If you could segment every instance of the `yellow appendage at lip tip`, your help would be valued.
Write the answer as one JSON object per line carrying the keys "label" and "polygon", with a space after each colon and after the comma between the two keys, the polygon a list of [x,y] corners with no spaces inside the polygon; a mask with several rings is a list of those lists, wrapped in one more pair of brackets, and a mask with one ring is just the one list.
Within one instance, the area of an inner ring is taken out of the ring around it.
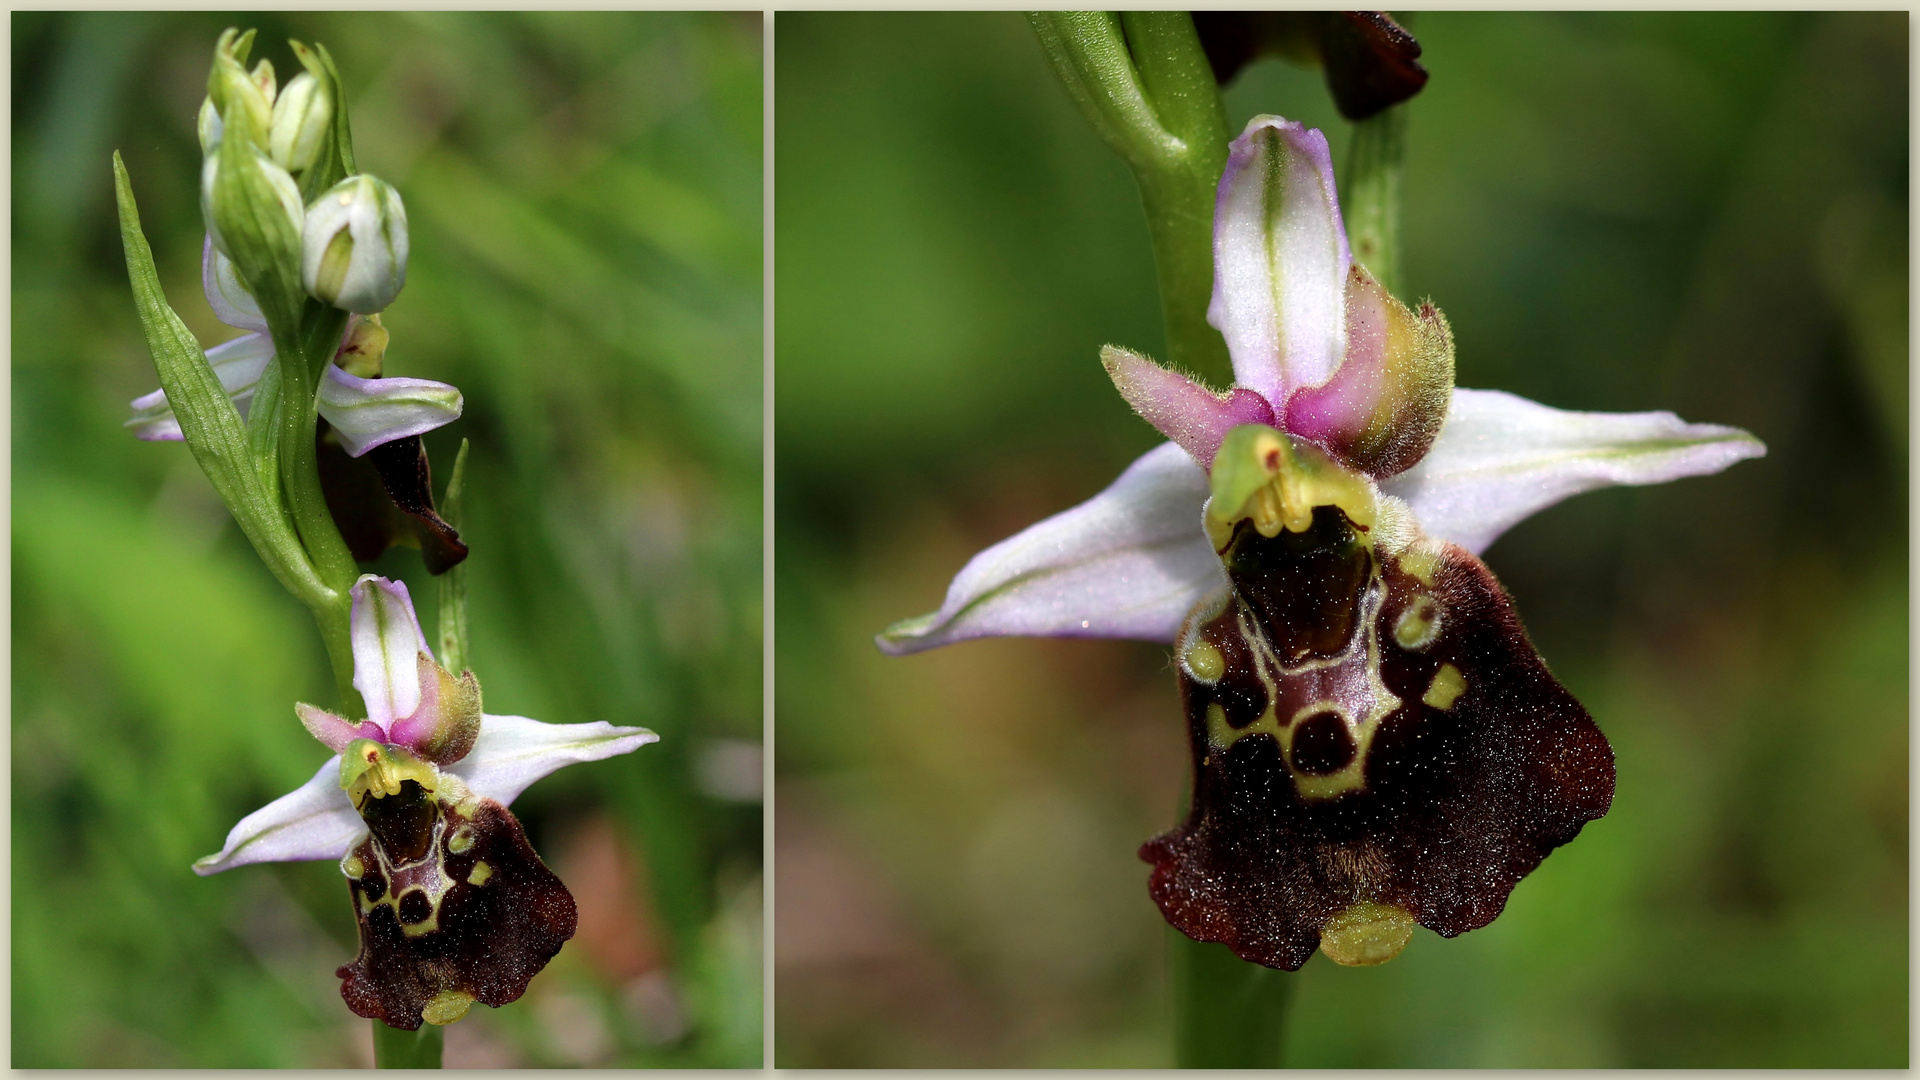
{"label": "yellow appendage at lip tip", "polygon": [[1320,948],[1335,963],[1345,966],[1372,966],[1384,963],[1398,955],[1410,941],[1415,923],[1411,913],[1395,905],[1363,902],[1349,906],[1330,918],[1322,929]]}
{"label": "yellow appendage at lip tip", "polygon": [[455,990],[447,990],[438,994],[422,1008],[422,1017],[427,1023],[439,1026],[450,1024],[464,1017],[475,1000],[474,996]]}

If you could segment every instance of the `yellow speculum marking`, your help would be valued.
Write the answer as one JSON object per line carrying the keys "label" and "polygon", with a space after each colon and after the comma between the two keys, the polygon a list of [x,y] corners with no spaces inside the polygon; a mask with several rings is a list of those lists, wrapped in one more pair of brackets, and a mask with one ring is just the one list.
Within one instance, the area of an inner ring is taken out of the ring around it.
{"label": "yellow speculum marking", "polygon": [[1393,631],[1394,640],[1403,649],[1409,651],[1421,651],[1436,639],[1440,630],[1441,620],[1437,605],[1431,596],[1421,595],[1412,600],[1396,619]]}
{"label": "yellow speculum marking", "polygon": [[1444,711],[1451,708],[1467,688],[1463,674],[1454,664],[1446,663],[1437,671],[1421,701],[1428,706]]}
{"label": "yellow speculum marking", "polygon": [[476,862],[466,882],[475,887],[483,886],[492,875],[492,868],[484,860]]}
{"label": "yellow speculum marking", "polygon": [[1383,963],[1398,955],[1410,941],[1415,923],[1411,914],[1396,905],[1362,902],[1347,907],[1330,918],[1321,930],[1321,950],[1333,961],[1344,966],[1370,966]]}

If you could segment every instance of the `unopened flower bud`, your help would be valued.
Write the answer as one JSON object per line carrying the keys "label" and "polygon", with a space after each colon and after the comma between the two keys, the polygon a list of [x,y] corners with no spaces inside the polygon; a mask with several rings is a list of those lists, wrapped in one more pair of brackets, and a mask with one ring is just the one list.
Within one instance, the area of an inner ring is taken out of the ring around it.
{"label": "unopened flower bud", "polygon": [[269,145],[273,160],[291,172],[302,172],[314,163],[324,145],[333,117],[330,89],[308,72],[294,76],[280,92],[273,106]]}
{"label": "unopened flower bud", "polygon": [[264,147],[271,120],[274,91],[274,77],[270,63],[263,60],[250,75],[243,66],[246,53],[251,44],[252,32],[236,37],[230,29],[223,35],[217,48],[208,84],[209,96],[222,122],[222,139],[235,124],[239,124],[250,142]]}
{"label": "unopened flower bud", "polygon": [[404,285],[409,248],[405,210],[398,192],[390,184],[362,173],[344,180],[314,201],[306,215],[303,237],[302,281],[309,294],[335,307],[361,314],[379,312],[389,305]]}
{"label": "unopened flower bud", "polygon": [[276,96],[276,76],[270,60],[262,58],[250,74],[250,79],[270,107],[274,103]]}
{"label": "unopened flower bud", "polygon": [[204,156],[210,157],[216,152],[221,141],[223,125],[219,112],[210,97],[204,99],[199,111],[197,121],[198,133]]}

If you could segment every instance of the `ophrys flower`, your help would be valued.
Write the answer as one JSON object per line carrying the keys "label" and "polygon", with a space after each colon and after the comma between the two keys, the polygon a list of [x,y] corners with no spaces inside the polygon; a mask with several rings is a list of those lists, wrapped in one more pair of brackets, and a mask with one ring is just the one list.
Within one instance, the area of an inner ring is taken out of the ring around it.
{"label": "ophrys flower", "polygon": [[1097,497],[980,553],[957,576],[940,611],[892,626],[877,641],[894,655],[981,636],[1007,634],[1140,638],[1174,645],[1195,764],[1194,808],[1184,826],[1146,845],[1153,895],[1170,921],[1195,939],[1225,942],[1246,959],[1296,969],[1318,945],[1342,963],[1379,963],[1403,947],[1416,920],[1448,937],[1490,922],[1519,878],[1611,805],[1614,766],[1604,737],[1532,649],[1506,595],[1476,554],[1525,516],[1581,491],[1710,473],[1765,451],[1748,433],[1659,414],[1566,413],[1497,391],[1454,390],[1452,329],[1431,304],[1408,310],[1351,259],[1323,134],[1274,117],[1257,117],[1233,144],[1215,205],[1215,288],[1208,319],[1227,339],[1236,385],[1224,394],[1128,351],[1108,347],[1102,358],[1125,399],[1172,441],[1144,455]]}
{"label": "ophrys flower", "polygon": [[257,862],[337,859],[349,883],[361,932],[360,955],[340,970],[343,997],[356,1013],[410,1029],[457,1019],[474,1000],[496,1006],[515,999],[574,930],[574,901],[533,852],[507,805],[536,780],[564,766],[628,753],[658,738],[645,729],[605,723],[550,725],[523,717],[482,714],[480,687],[470,671],[456,676],[437,665],[419,626],[405,585],[367,574],[352,587],[354,682],[367,704],[369,716],[357,722],[303,703],[295,709],[311,734],[335,753],[306,784],[239,821],[220,852],[194,863],[202,876]]}

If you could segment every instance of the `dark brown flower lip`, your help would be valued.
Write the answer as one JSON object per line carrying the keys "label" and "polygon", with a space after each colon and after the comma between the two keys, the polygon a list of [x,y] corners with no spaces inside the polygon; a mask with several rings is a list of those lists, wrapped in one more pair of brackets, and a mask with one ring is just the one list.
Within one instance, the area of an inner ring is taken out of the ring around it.
{"label": "dark brown flower lip", "polygon": [[[1393,909],[1448,938],[1485,925],[1500,913],[1515,883],[1610,806],[1614,780],[1611,748],[1583,708],[1551,675],[1525,635],[1507,595],[1481,561],[1460,547],[1419,540],[1392,555],[1319,513],[1312,535],[1260,540],[1268,548],[1227,566],[1234,588],[1195,611],[1180,639],[1178,668],[1195,768],[1193,807],[1184,825],[1142,846],[1141,857],[1153,865],[1149,891],[1171,923],[1197,940],[1225,942],[1243,959],[1295,970],[1321,946],[1351,962],[1378,962],[1371,937],[1352,950],[1353,933],[1391,926]],[[1313,639],[1320,627],[1351,626],[1344,638],[1316,640],[1310,654],[1283,657],[1275,643]],[[1358,540],[1366,582],[1355,591],[1346,572]],[[1307,587],[1261,592],[1261,585],[1290,576],[1307,580]]]}
{"label": "dark brown flower lip", "polygon": [[343,999],[355,1014],[414,1031],[424,1022],[443,1024],[459,1019],[475,1001],[495,1008],[520,998],[530,981],[575,933],[578,912],[569,891],[532,850],[518,821],[498,802],[466,793],[456,782],[429,794],[408,780],[399,794],[370,800],[362,813],[371,831],[342,861],[361,939],[357,957],[337,970]]}

